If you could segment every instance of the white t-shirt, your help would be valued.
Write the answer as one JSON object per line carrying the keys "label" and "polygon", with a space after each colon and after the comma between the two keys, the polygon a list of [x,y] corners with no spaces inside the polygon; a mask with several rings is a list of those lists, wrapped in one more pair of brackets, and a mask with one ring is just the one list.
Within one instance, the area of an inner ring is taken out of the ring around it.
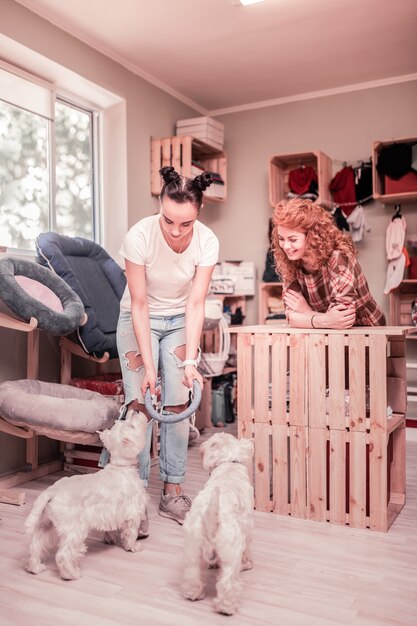
{"label": "white t-shirt", "polygon": [[[126,259],[136,264],[145,266],[146,284],[150,315],[176,315],[185,312],[186,303],[190,293],[192,282],[197,266],[214,266],[218,260],[219,244],[217,237],[209,228],[199,221],[195,221],[193,227],[193,235],[189,245],[180,255],[170,248],[163,235],[159,221],[161,215],[157,214],[143,219],[137,223],[128,231],[119,253]],[[131,311],[131,296],[127,285],[120,304],[121,311]]]}

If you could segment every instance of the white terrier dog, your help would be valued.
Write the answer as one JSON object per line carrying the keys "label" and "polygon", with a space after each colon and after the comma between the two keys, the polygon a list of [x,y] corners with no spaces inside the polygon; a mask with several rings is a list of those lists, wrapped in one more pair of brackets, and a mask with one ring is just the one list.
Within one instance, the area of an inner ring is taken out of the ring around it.
{"label": "white terrier dog", "polygon": [[44,571],[46,567],[42,560],[44,553],[58,546],[55,558],[61,578],[68,580],[80,578],[79,562],[87,550],[85,542],[90,530],[106,531],[105,540],[113,543],[112,531],[120,530],[121,542],[125,550],[135,552],[140,551],[143,546],[137,540],[141,519],[145,518],[145,511],[148,497],[137,469],[137,455],[143,450],[145,443],[147,419],[142,413],[129,414],[126,420],[117,420],[112,428],[99,433],[100,438],[111,455],[110,461],[103,470],[96,473],[62,478],[45,490],[36,500],[25,524],[27,533],[32,536],[29,551],[29,557],[26,568],[30,572],[36,574]]}
{"label": "white terrier dog", "polygon": [[249,553],[249,547],[253,525],[254,493],[249,479],[248,468],[254,453],[254,443],[252,439],[236,439],[232,434],[220,433],[214,435],[200,446],[204,469],[209,471],[210,477],[203,489],[194,500],[184,522],[185,540],[185,567],[183,589],[184,596],[191,600],[201,600],[204,596],[203,584],[201,576],[201,562],[221,569],[216,586],[217,596],[213,602],[217,612],[229,615],[234,614],[238,608],[241,589],[240,571],[253,568]]}

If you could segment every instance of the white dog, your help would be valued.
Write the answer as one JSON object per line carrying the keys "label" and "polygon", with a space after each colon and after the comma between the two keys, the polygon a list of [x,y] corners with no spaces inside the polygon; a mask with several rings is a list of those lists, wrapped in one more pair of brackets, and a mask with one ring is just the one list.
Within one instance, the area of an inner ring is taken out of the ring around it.
{"label": "white dog", "polygon": [[232,434],[220,433],[214,435],[200,446],[204,469],[209,471],[210,477],[204,488],[193,501],[191,508],[184,521],[185,541],[185,567],[183,589],[184,596],[192,601],[204,598],[203,582],[201,576],[201,561],[212,567],[220,567],[220,572],[216,586],[217,596],[213,602],[217,612],[229,615],[234,614],[238,608],[241,589],[240,571],[253,568],[249,553],[249,547],[253,525],[254,493],[249,479],[248,468],[254,453],[254,443],[252,439],[236,439]]}
{"label": "white dog", "polygon": [[137,455],[143,450],[145,443],[147,419],[142,413],[128,414],[126,420],[117,420],[112,428],[99,433],[100,438],[111,455],[110,461],[103,470],[96,473],[62,478],[39,495],[25,523],[27,533],[32,536],[29,551],[29,557],[26,568],[30,572],[36,574],[44,571],[46,567],[42,560],[44,553],[59,545],[55,557],[60,576],[67,580],[80,578],[79,562],[87,550],[85,541],[90,530],[106,531],[105,541],[113,542],[111,531],[120,530],[121,542],[125,550],[134,552],[142,550],[142,545],[136,541],[141,520],[146,514],[147,495],[137,469]]}

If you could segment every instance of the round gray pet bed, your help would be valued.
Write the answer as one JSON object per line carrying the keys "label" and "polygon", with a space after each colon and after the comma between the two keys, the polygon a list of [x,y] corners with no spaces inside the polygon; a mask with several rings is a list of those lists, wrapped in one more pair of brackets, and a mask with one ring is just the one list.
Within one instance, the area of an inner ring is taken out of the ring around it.
{"label": "round gray pet bed", "polygon": [[25,322],[29,322],[32,317],[37,319],[39,328],[55,335],[67,335],[74,331],[86,321],[86,317],[83,304],[78,296],[64,280],[52,271],[36,263],[15,257],[6,257],[0,260],[0,299],[13,313]]}
{"label": "round gray pet bed", "polygon": [[31,430],[36,434],[42,435],[69,442],[87,443],[97,441],[98,437],[96,431],[111,427],[118,416],[119,409],[115,401],[98,393],[68,385],[25,379],[13,381],[7,381],[0,384],[0,416],[11,424]]}

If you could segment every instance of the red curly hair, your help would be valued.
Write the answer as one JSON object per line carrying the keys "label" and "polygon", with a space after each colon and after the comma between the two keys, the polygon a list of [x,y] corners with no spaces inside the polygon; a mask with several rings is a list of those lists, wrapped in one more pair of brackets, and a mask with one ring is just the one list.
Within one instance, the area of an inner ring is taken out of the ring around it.
{"label": "red curly hair", "polygon": [[[318,269],[326,264],[336,249],[348,257],[354,257],[356,253],[351,238],[340,231],[337,227],[332,217],[327,210],[307,199],[296,197],[289,200],[279,202],[275,208],[273,217],[272,248],[277,270],[281,275],[285,283],[290,284],[296,276],[296,270],[304,263],[308,263],[313,269]],[[306,253],[301,261],[291,261],[279,244],[278,233],[279,226],[304,232],[306,236]]]}

